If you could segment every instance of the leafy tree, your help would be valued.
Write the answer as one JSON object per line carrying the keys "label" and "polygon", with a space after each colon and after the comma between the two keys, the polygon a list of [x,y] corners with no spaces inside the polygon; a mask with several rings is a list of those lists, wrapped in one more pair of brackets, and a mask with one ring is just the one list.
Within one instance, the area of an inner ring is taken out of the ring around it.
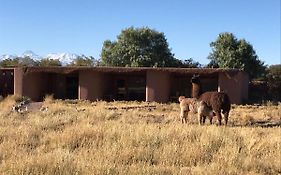
{"label": "leafy tree", "polygon": [[1,61],[0,64],[1,67],[13,67],[28,66],[36,66],[39,64],[31,58],[27,56],[28,57],[17,57],[13,59],[9,58]]}
{"label": "leafy tree", "polygon": [[276,64],[278,65],[271,65],[267,70],[267,76],[266,76],[268,84],[269,90],[269,94],[273,100],[281,101],[281,90],[280,92],[281,86],[281,64]]}
{"label": "leafy tree", "polygon": [[59,59],[52,59],[48,58],[45,58],[41,59],[38,63],[38,65],[43,67],[48,66],[62,66],[61,61],[60,63]]}
{"label": "leafy tree", "polygon": [[193,58],[188,58],[190,59],[187,59],[183,61],[180,62],[179,67],[186,68],[198,68],[203,66],[198,62],[193,60]]}
{"label": "leafy tree", "polygon": [[71,66],[95,66],[96,64],[96,59],[95,61],[94,57],[90,56],[91,57],[87,57],[84,55],[80,56],[79,56],[68,65]]}
{"label": "leafy tree", "polygon": [[117,36],[117,41],[106,40],[103,44],[101,55],[101,62],[103,65],[114,66],[121,66],[144,67],[153,67],[151,66],[160,67],[173,67],[178,66],[179,60],[175,59],[172,53],[164,34],[155,30],[150,29],[146,27],[142,28],[137,28],[131,27],[121,31],[121,34]]}
{"label": "leafy tree", "polygon": [[7,58],[9,59],[5,59],[1,61],[0,62],[0,67],[15,67],[19,65],[18,60],[18,58],[13,59]]}
{"label": "leafy tree", "polygon": [[260,76],[265,72],[265,69],[264,62],[260,61],[257,56],[255,50],[254,50],[252,45],[244,39],[242,39],[238,40],[232,33],[226,33],[220,33],[216,41],[212,42],[211,42],[210,46],[212,47],[212,52],[209,56],[208,58],[210,59],[212,64],[217,64],[221,68],[237,68],[246,71],[249,75],[250,79],[259,77]]}
{"label": "leafy tree", "polygon": [[218,63],[214,60],[212,60],[204,67],[209,68],[219,68],[219,67]]}

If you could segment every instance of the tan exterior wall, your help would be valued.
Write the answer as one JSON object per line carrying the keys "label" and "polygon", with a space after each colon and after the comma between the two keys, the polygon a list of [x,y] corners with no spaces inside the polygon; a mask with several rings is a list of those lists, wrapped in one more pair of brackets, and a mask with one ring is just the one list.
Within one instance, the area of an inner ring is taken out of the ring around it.
{"label": "tan exterior wall", "polygon": [[94,100],[98,100],[103,98],[104,90],[104,82],[103,75],[104,74],[91,71],[80,71],[79,74],[79,89],[78,98],[81,99]]}
{"label": "tan exterior wall", "polygon": [[150,102],[153,101],[160,102],[164,103],[169,101],[170,89],[171,86],[170,73],[157,71],[149,71],[147,72],[146,81],[146,101]]}
{"label": "tan exterior wall", "polygon": [[[58,98],[65,98],[65,74],[54,74],[50,75],[50,73],[32,73],[24,74],[24,69],[20,68],[14,68],[14,95],[27,96],[36,101],[41,101],[46,94],[53,93]],[[81,99],[95,100],[104,99],[113,99],[114,95],[116,95],[114,80],[115,73],[103,73],[90,70],[79,70],[79,79],[78,98]],[[148,70],[146,73],[146,101],[154,101],[164,103],[170,101],[170,96],[172,84],[172,74],[166,71],[152,70]],[[218,91],[224,91],[228,94],[232,103],[239,104],[248,99],[248,87],[249,79],[247,74],[243,72],[229,73],[218,73]],[[134,76],[132,73],[127,76]],[[208,79],[207,85],[210,81]]]}
{"label": "tan exterior wall", "polygon": [[29,73],[31,74],[24,75],[23,78],[23,88],[22,95],[30,98],[34,101],[41,101],[43,98],[45,94],[47,86],[47,82],[45,81],[46,77],[43,73]]}
{"label": "tan exterior wall", "polygon": [[[42,101],[46,95],[54,95],[54,98],[60,99],[64,99],[67,98],[66,95],[66,87],[65,80],[66,76],[62,74],[55,74],[41,73],[37,72],[39,73],[30,73],[23,75],[21,79],[20,76],[17,76],[17,80],[15,80],[15,94],[26,96],[30,98],[34,101]],[[19,70],[15,72],[20,75],[20,70]]]}
{"label": "tan exterior wall", "polygon": [[227,93],[229,95],[231,103],[238,104],[244,103],[243,102],[243,101],[248,99],[248,85],[249,79],[247,74],[242,72],[239,72],[233,75],[232,75],[228,73],[221,73],[219,74],[218,91],[222,91]]}
{"label": "tan exterior wall", "polygon": [[14,95],[18,96],[22,96],[23,94],[23,69],[21,68],[14,68]]}

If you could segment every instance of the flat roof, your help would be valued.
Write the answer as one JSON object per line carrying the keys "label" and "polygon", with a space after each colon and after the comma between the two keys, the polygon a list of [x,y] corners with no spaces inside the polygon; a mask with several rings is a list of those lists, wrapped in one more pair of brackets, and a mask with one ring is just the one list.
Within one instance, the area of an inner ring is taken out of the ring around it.
{"label": "flat roof", "polygon": [[25,74],[36,72],[41,73],[39,72],[56,73],[65,73],[63,74],[74,73],[80,71],[90,71],[108,73],[145,73],[148,71],[166,72],[180,74],[208,74],[229,73],[233,73],[244,72],[238,69],[232,69],[212,68],[171,68],[167,67],[163,68],[156,67],[158,68],[150,67],[92,67],[80,66],[71,67],[67,66],[63,67],[58,66],[54,66],[52,67],[22,67],[22,70],[23,68]]}

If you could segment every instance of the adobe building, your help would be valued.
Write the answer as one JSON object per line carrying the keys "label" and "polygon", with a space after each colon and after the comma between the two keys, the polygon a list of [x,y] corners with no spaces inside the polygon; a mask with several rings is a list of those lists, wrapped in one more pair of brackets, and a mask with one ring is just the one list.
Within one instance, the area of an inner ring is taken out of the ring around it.
{"label": "adobe building", "polygon": [[53,94],[54,98],[59,99],[74,99],[101,100],[126,100],[149,101],[154,101],[163,103],[171,101],[177,101],[178,96],[183,95],[187,97],[191,97],[191,78],[195,73],[201,76],[202,91],[225,91],[229,96],[232,103],[239,104],[248,99],[248,85],[249,81],[248,76],[245,72],[235,69],[219,69],[185,68],[143,68],[109,67],[25,67],[23,68],[4,68],[0,69],[0,95],[5,97],[9,94],[29,97],[34,101],[42,101],[46,94]]}

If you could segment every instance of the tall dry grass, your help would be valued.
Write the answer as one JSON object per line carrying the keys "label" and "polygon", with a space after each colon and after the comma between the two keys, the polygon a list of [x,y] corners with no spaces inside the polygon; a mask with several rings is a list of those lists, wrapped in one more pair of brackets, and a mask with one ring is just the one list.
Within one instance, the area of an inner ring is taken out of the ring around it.
{"label": "tall dry grass", "polygon": [[[230,127],[222,127],[214,125],[197,126],[195,115],[190,121],[190,124],[186,125],[181,124],[178,117],[179,113],[178,104],[168,104],[129,102],[115,102],[109,103],[101,101],[92,103],[88,101],[63,101],[47,98],[43,104],[49,110],[18,113],[10,110],[15,103],[15,97],[10,97],[0,102],[0,174],[7,174],[143,174],[249,174],[281,174],[281,134],[280,122],[281,106],[233,106],[230,117]],[[143,108],[124,109],[123,106],[142,106],[144,105],[156,106],[156,108],[147,107]]]}

